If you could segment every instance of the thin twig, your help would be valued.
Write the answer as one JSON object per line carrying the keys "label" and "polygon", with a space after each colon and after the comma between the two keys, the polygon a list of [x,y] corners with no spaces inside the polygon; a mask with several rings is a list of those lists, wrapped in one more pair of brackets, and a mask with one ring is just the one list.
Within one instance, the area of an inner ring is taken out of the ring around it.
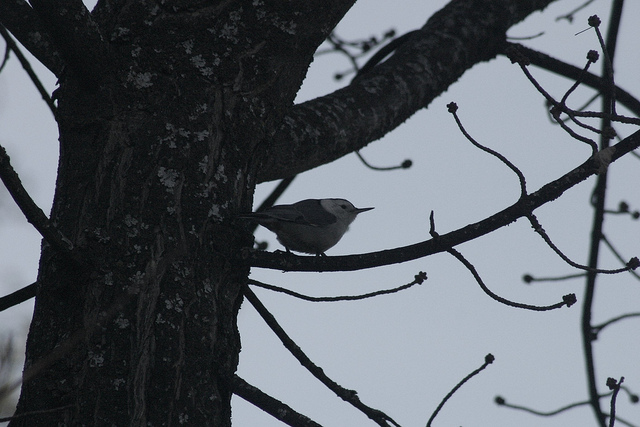
{"label": "thin twig", "polygon": [[467,139],[475,146],[483,151],[488,153],[495,157],[512,170],[517,175],[520,185],[521,197],[525,197],[527,194],[525,177],[521,171],[511,162],[504,156],[496,151],[484,146],[479,143],[467,132],[457,114],[457,106],[453,101],[447,105],[448,111],[452,114],[460,130]]}
{"label": "thin twig", "polygon": [[608,378],[607,385],[612,392],[610,404],[609,427],[614,427],[616,418],[616,399],[621,387],[621,385],[624,381],[624,377],[621,377],[619,381],[612,378]]}
{"label": "thin twig", "polygon": [[287,178],[282,179],[272,192],[267,196],[256,210],[256,212],[260,212],[266,209],[271,207],[275,204],[277,200],[291,184],[297,175],[292,176]]}
{"label": "thin twig", "polygon": [[412,165],[412,161],[408,159],[404,160],[400,165],[383,167],[375,166],[366,161],[361,154],[359,150],[354,151],[354,152],[363,164],[370,169],[378,171],[387,171],[401,169],[409,169]]}
{"label": "thin twig", "polygon": [[266,308],[247,285],[244,289],[244,294],[247,299],[253,306],[267,324],[291,353],[303,366],[326,386],[338,396],[358,409],[379,425],[388,426],[390,422],[394,426],[399,427],[399,424],[383,412],[379,410],[369,407],[361,402],[357,395],[356,391],[345,389],[327,376],[321,368],[314,364],[295,342],[291,339],[277,322],[274,317]]}
{"label": "thin twig", "polygon": [[528,283],[535,282],[565,281],[569,279],[580,278],[585,277],[586,273],[578,273],[576,274],[571,274],[562,276],[552,277],[533,277],[532,275],[528,274],[523,275],[523,281],[528,284]]}
{"label": "thin twig", "polygon": [[575,268],[594,273],[611,274],[617,274],[628,271],[632,271],[635,267],[634,266],[633,259],[626,263],[625,267],[618,269],[600,269],[578,264],[570,259],[554,244],[533,213],[532,213],[527,216],[530,222],[532,227],[537,234],[540,235],[550,248],[563,260],[568,264]]}
{"label": "thin twig", "polygon": [[[576,297],[573,293],[563,296],[563,301],[549,306],[539,306],[514,302],[509,300],[494,293],[486,286],[474,266],[459,252],[453,248],[449,248],[445,251],[452,255],[462,263],[472,274],[476,281],[484,292],[493,299],[503,304],[514,307],[536,311],[547,311],[560,308],[564,306],[571,307],[576,301]],[[430,233],[436,240],[439,236],[435,229],[434,213],[432,210],[430,217]]]}
{"label": "thin twig", "polygon": [[430,427],[432,422],[444,405],[459,388],[463,385],[469,380],[476,375],[486,368],[489,364],[493,363],[495,359],[492,354],[488,354],[485,356],[485,360],[482,366],[472,372],[468,375],[461,381],[445,396],[436,409],[432,414],[425,426]]}
{"label": "thin twig", "polygon": [[475,268],[470,262],[466,260],[462,254],[453,248],[452,248],[446,251],[452,255],[457,259],[470,271],[481,288],[485,293],[493,299],[503,304],[517,308],[520,308],[535,311],[547,311],[557,309],[564,306],[571,307],[577,301],[574,292],[563,296],[563,301],[547,306],[539,306],[514,302],[509,300],[494,293],[486,286]]}
{"label": "thin twig", "polygon": [[[526,59],[526,62],[559,75],[572,79],[582,78],[584,85],[594,89],[598,92],[604,92],[608,86],[608,82],[601,77],[592,73],[583,74],[582,69],[520,44],[510,43],[506,43],[504,52],[512,61],[514,51],[522,59]],[[640,101],[633,95],[620,87],[616,86],[617,102],[624,106],[637,116],[640,116]],[[617,116],[616,121],[625,122]],[[635,122],[639,121],[636,117]]]}
{"label": "thin twig", "polygon": [[585,8],[590,4],[596,0],[587,0],[582,4],[577,7],[571,11],[563,15],[557,17],[556,20],[557,21],[564,19],[565,19],[571,23],[573,22],[573,15],[577,13],[579,11]]}
{"label": "thin twig", "polygon": [[284,288],[249,279],[248,284],[257,286],[266,289],[282,293],[304,300],[314,302],[330,302],[349,301],[360,300],[377,296],[395,293],[409,288],[417,284],[422,284],[427,278],[426,273],[422,272],[416,275],[413,281],[404,285],[395,288],[376,291],[369,293],[358,295],[352,295],[329,297],[315,297],[306,295]]}
{"label": "thin twig", "polygon": [[57,116],[57,108],[48,92],[34,71],[29,62],[21,51],[19,47],[15,42],[4,26],[0,24],[0,34],[4,38],[8,48],[10,48],[15,54],[20,63],[37,89],[43,99],[51,111],[55,119]]}
{"label": "thin twig", "polygon": [[615,317],[598,325],[593,325],[592,330],[593,334],[597,335],[606,327],[612,324],[624,319],[636,317],[640,317],[640,312],[636,312],[634,313],[628,313],[621,315]]}
{"label": "thin twig", "polygon": [[613,59],[616,48],[622,9],[622,1],[617,8],[615,4],[612,9],[612,15],[609,19],[610,24],[607,33],[607,41],[605,42],[599,29],[600,19],[595,15],[589,18],[589,24],[594,27],[598,39],[605,58],[603,70],[603,75],[608,84],[608,88],[606,95],[608,99],[608,103],[603,112],[616,115],[616,102],[615,85],[613,67]]}
{"label": "thin twig", "polygon": [[[603,233],[600,238],[614,255],[622,264],[626,264],[627,261],[624,260],[619,252],[615,249],[611,243],[606,237]],[[636,279],[640,279],[640,276],[636,271],[632,270],[628,270]]]}
{"label": "thin twig", "polygon": [[527,68],[528,60],[524,60],[517,55],[514,56],[514,52],[510,52],[509,54],[512,61],[517,62],[523,72],[527,78],[538,91],[546,99],[549,104],[553,106],[552,111],[552,116],[561,127],[564,130],[575,139],[584,142],[590,146],[594,155],[597,151],[597,143],[591,139],[578,134],[569,127],[564,122],[560,117],[560,113],[565,113],[574,121],[575,116],[573,111],[567,107],[562,105],[557,101],[540,85]]}
{"label": "thin twig", "polygon": [[[542,416],[553,416],[574,408],[581,406],[585,406],[591,403],[588,401],[584,401],[572,403],[554,410],[548,411],[541,411],[530,408],[524,406],[507,403],[505,399],[500,396],[496,396],[494,400],[497,405],[507,407],[513,409],[521,410],[535,415]],[[607,393],[600,396],[601,397],[606,397],[611,393]]]}
{"label": "thin twig", "polygon": [[[555,410],[545,412],[529,408],[524,406],[507,403],[505,399],[499,395],[494,400],[497,405],[523,411],[535,415],[547,417],[556,415],[558,414],[577,407],[590,405],[591,401],[585,401],[577,402],[567,405]],[[617,416],[617,421],[629,427],[639,427],[629,422],[618,417]],[[609,393],[599,395],[599,398],[604,398],[613,394]],[[604,416],[610,416],[609,414],[603,413]]]}
{"label": "thin twig", "polygon": [[10,164],[10,159],[4,147],[0,146],[0,178],[29,223],[31,223],[47,242],[56,250],[69,256],[79,262],[79,258],[73,250],[74,246],[50,221],[44,213],[35,203],[23,186],[18,175]]}

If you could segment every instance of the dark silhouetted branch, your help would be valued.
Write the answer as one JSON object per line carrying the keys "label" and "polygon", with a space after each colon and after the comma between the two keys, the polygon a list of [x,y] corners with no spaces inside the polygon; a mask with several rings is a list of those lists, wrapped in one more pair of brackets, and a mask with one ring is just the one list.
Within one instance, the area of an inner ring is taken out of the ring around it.
{"label": "dark silhouetted branch", "polygon": [[0,178],[29,223],[31,223],[47,242],[58,251],[78,260],[78,259],[72,251],[74,247],[70,240],[64,236],[54,227],[41,209],[36,205],[23,186],[17,174],[10,164],[10,159],[4,147],[0,146]]}
{"label": "dark silhouetted branch", "polygon": [[562,281],[577,278],[581,278],[586,276],[586,273],[576,273],[578,274],[573,274],[555,277],[533,277],[532,275],[528,274],[523,275],[522,280],[528,284],[534,282],[560,281]]}
{"label": "dark silhouetted branch", "polygon": [[452,114],[460,130],[467,139],[475,146],[485,152],[497,158],[508,167],[517,175],[520,185],[521,193],[521,197],[527,196],[526,183],[525,177],[522,172],[511,162],[504,156],[496,151],[484,146],[479,143],[467,132],[457,114],[458,107],[456,103],[452,102],[447,104],[448,112]]}
{"label": "dark silhouetted branch", "polygon": [[575,268],[595,273],[608,274],[618,274],[627,271],[631,271],[639,266],[639,262],[637,258],[633,258],[625,264],[625,267],[618,269],[600,269],[582,265],[575,262],[568,258],[552,241],[533,213],[527,216],[535,232],[540,235],[550,248],[562,259],[568,264]]}
{"label": "dark silhouetted branch", "polygon": [[614,427],[616,418],[616,413],[615,415],[616,407],[616,399],[621,387],[621,385],[624,381],[624,377],[621,377],[619,381],[617,381],[611,377],[607,379],[607,387],[612,390],[612,394],[610,404],[609,427]]}
{"label": "dark silhouetted branch", "polygon": [[56,48],[66,63],[85,84],[95,88],[107,67],[110,57],[108,44],[101,33],[99,28],[86,7],[81,0],[31,0],[30,3],[47,32],[51,37]]}
{"label": "dark silhouetted branch", "polygon": [[29,3],[23,0],[14,0],[10,1],[0,1],[0,24],[8,29],[13,35],[27,50],[56,76],[60,77],[64,67],[64,63],[53,43],[53,41]]}
{"label": "dark silhouetted branch", "polygon": [[441,235],[436,239],[432,239],[403,247],[365,254],[331,257],[298,256],[289,254],[270,253],[263,251],[251,252],[247,254],[247,263],[253,266],[288,271],[351,271],[399,263],[424,257],[445,251],[462,243],[478,238],[528,215],[541,206],[560,197],[565,191],[590,177],[628,153],[640,146],[640,130],[616,144],[592,156],[582,164],[559,178],[543,186],[539,190],[519,199],[516,203],[485,219],[448,233]]}
{"label": "dark silhouetted branch", "polygon": [[0,24],[0,34],[4,39],[11,51],[13,51],[22,66],[37,89],[43,99],[51,111],[54,117],[56,117],[57,109],[51,97],[38,77],[31,66],[31,65],[6,29]]}
{"label": "dark silhouetted branch", "polygon": [[457,390],[469,380],[476,375],[486,368],[488,365],[493,363],[495,359],[492,354],[487,354],[484,361],[483,365],[468,375],[461,381],[445,396],[436,409],[432,414],[426,425],[430,427],[433,421],[446,402],[450,399]]}
{"label": "dark silhouetted branch", "polygon": [[[591,73],[583,73],[583,69],[574,66],[552,57],[519,44],[507,43],[505,53],[515,48],[524,56],[529,60],[531,64],[549,71],[574,80],[582,79],[583,84],[599,91],[605,91],[608,84],[604,78]],[[626,107],[636,115],[640,117],[640,101],[631,94],[620,87],[616,87],[617,102]]]}
{"label": "dark silhouetted branch", "polygon": [[[613,254],[621,263],[626,265],[629,262],[622,258],[622,255],[615,249],[611,243],[606,237],[604,234],[600,237],[602,242],[606,245]],[[627,270],[637,279],[640,279],[640,275],[638,273],[631,269]]]}
{"label": "dark silhouetted branch", "polygon": [[596,0],[586,0],[585,2],[580,5],[569,12],[556,18],[556,22],[564,19],[571,23],[573,22],[573,18],[576,13],[585,8],[590,4]]}
{"label": "dark silhouetted branch", "polygon": [[311,373],[326,386],[338,396],[358,409],[379,425],[384,426],[393,425],[399,427],[396,422],[382,411],[369,407],[361,402],[357,395],[356,391],[345,389],[327,376],[322,369],[313,363],[299,347],[286,333],[277,322],[273,316],[260,301],[247,285],[244,289],[244,294],[247,299],[278,337],[283,344],[300,363]]}
{"label": "dark silhouetted branch", "polygon": [[0,312],[35,297],[38,283],[35,282],[14,292],[10,294],[0,297]]}
{"label": "dark silhouetted branch", "polygon": [[251,279],[250,278],[248,283],[262,288],[282,293],[304,300],[314,302],[330,302],[349,301],[360,300],[382,295],[395,293],[409,288],[417,284],[422,284],[427,278],[426,273],[421,272],[415,276],[413,281],[404,285],[395,288],[377,291],[359,295],[353,295],[329,297],[315,297],[304,295],[288,289],[264,283]]}
{"label": "dark silhouetted branch", "polygon": [[609,320],[598,325],[594,325],[592,328],[592,333],[596,336],[606,327],[619,321],[624,319],[636,317],[640,317],[640,311],[635,313],[627,313],[613,318]]}
{"label": "dark silhouetted branch", "polygon": [[[576,297],[574,293],[563,296],[563,301],[549,306],[538,306],[514,302],[506,299],[492,292],[484,283],[474,266],[459,252],[452,248],[445,250],[452,255],[462,263],[472,274],[476,281],[484,292],[493,299],[503,304],[514,307],[536,311],[547,311],[560,308],[564,306],[571,307],[576,301]],[[437,239],[438,235],[435,229],[434,214],[432,210],[430,217],[430,234]]]}
{"label": "dark silhouetted branch", "polygon": [[[600,427],[606,427],[606,417],[601,407],[597,380],[595,370],[595,364],[593,346],[594,335],[591,323],[597,273],[589,270],[586,278],[581,320],[581,333],[589,399],[589,403],[593,411],[596,421]],[[606,167],[598,173],[592,196],[593,215],[590,246],[587,265],[595,270],[598,266],[598,262],[601,238],[603,234],[603,228],[608,171]],[[603,78],[606,84],[602,90],[602,109],[603,115],[600,126],[602,130],[610,129],[613,111],[612,106],[615,89],[611,64],[615,55],[615,40],[618,36],[609,33],[607,37],[613,41],[612,45],[605,44],[600,35],[599,31],[596,31],[605,52],[605,62],[603,66]],[[617,32],[620,26],[612,22],[621,19],[623,1],[615,0],[612,3],[612,11],[610,19],[610,28]],[[603,133],[600,139],[600,152],[610,149],[610,139]],[[599,20],[595,15],[588,19],[591,26],[599,26]]]}
{"label": "dark silhouetted branch", "polygon": [[355,153],[359,159],[364,165],[370,169],[378,171],[388,171],[400,169],[409,169],[412,165],[412,161],[408,159],[405,160],[399,165],[383,167],[375,166],[366,161],[359,151],[355,151]]}
{"label": "dark silhouetted branch", "polygon": [[233,382],[233,392],[240,397],[271,415],[286,424],[293,427],[321,427],[321,425],[307,417],[297,412],[287,405],[280,401],[265,393],[236,375]]}

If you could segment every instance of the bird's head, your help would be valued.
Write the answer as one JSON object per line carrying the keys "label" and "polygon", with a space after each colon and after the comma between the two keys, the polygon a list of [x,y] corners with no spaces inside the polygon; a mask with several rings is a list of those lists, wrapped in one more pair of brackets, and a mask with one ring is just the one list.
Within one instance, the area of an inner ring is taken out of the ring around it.
{"label": "bird's head", "polygon": [[347,224],[350,224],[356,217],[360,213],[374,209],[373,207],[363,208],[357,208],[350,202],[344,199],[321,199],[320,203],[323,208],[331,214],[335,215],[338,220]]}

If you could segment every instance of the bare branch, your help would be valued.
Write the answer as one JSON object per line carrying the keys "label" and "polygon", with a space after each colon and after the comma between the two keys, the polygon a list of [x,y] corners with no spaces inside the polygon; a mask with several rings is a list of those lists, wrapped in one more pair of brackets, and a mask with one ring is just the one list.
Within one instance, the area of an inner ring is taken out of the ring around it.
{"label": "bare branch", "polygon": [[23,54],[11,36],[4,27],[0,24],[0,33],[9,47],[15,54],[24,69],[36,87],[43,99],[50,109],[54,117],[56,117],[57,109],[51,97],[34,71],[29,62]]}
{"label": "bare branch", "polygon": [[13,1],[0,1],[0,24],[7,28],[26,49],[31,53],[46,67],[58,77],[62,74],[64,63],[53,43],[53,41],[48,33],[44,28],[38,16],[27,2],[23,0],[15,0]]}
{"label": "bare branch", "polygon": [[[541,411],[529,408],[524,406],[507,403],[505,399],[500,396],[496,396],[494,400],[497,405],[527,412],[536,415],[546,417],[553,416],[577,407],[590,405],[591,401],[581,401],[570,404],[551,411]],[[618,417],[617,421],[629,427],[636,427],[638,426]],[[598,396],[599,400],[614,394],[610,392],[611,393],[602,394]],[[628,392],[623,385],[622,389]],[[603,413],[605,417],[610,415]]]}
{"label": "bare branch", "polygon": [[430,427],[433,421],[446,402],[450,399],[457,390],[469,380],[476,375],[486,368],[488,365],[493,363],[495,359],[492,354],[488,354],[485,356],[485,360],[482,366],[472,372],[468,375],[461,381],[445,396],[436,409],[432,414],[426,425],[428,427]]}
{"label": "bare branch", "polygon": [[515,48],[505,51],[512,62],[518,64],[527,78],[541,95],[545,98],[548,104],[552,105],[551,114],[558,124],[573,138],[588,144],[591,148],[594,155],[597,153],[598,149],[597,143],[591,139],[577,133],[566,124],[560,117],[561,113],[567,114],[573,122],[595,133],[600,133],[594,128],[577,121],[575,112],[555,99],[552,95],[547,92],[528,70],[527,66],[530,60]]}
{"label": "bare branch", "polygon": [[360,300],[382,295],[394,293],[407,289],[417,284],[422,284],[427,278],[426,273],[421,272],[415,276],[413,281],[407,284],[391,289],[382,290],[360,295],[353,295],[329,297],[315,297],[304,295],[294,291],[284,288],[264,283],[251,279],[250,278],[248,283],[262,288],[282,293],[304,300],[314,302],[328,302],[349,301]]}
{"label": "bare branch", "polygon": [[570,259],[554,244],[533,213],[527,216],[535,232],[542,237],[545,242],[556,254],[568,264],[575,268],[594,273],[609,274],[618,274],[627,271],[633,271],[633,269],[637,268],[637,263],[632,260],[626,263],[625,267],[618,269],[600,269],[582,265],[575,262]]}
{"label": "bare branch", "polygon": [[636,317],[640,317],[640,312],[635,312],[637,313],[629,313],[618,316],[615,317],[609,320],[598,325],[594,325],[592,328],[592,332],[597,336],[604,328],[612,324],[624,319]]}
{"label": "bare branch", "polygon": [[79,79],[92,86],[96,85],[109,60],[108,45],[101,34],[97,25],[93,20],[90,13],[80,0],[31,0],[31,4],[64,60],[76,74]]}
{"label": "bare branch", "polygon": [[[506,401],[502,396],[496,396],[494,400],[497,405],[507,407],[513,409],[521,410],[535,415],[544,416],[552,416],[564,412],[568,410],[576,407],[589,405],[589,401],[584,401],[572,403],[554,410],[548,411],[541,411],[533,409],[520,405],[516,405],[508,403]],[[599,396],[602,397],[607,397],[610,393]]]}
{"label": "bare branch", "polygon": [[570,279],[586,277],[586,273],[578,273],[576,274],[571,274],[562,276],[552,277],[533,277],[532,275],[528,274],[523,275],[522,280],[528,284],[533,282],[560,281],[564,281]]}
{"label": "bare branch", "polygon": [[624,377],[621,377],[619,381],[617,381],[611,377],[607,379],[607,385],[610,390],[612,390],[612,395],[610,404],[609,427],[614,427],[616,418],[616,413],[615,415],[616,407],[616,399],[621,387],[621,385],[624,381]]}
{"label": "bare branch", "polygon": [[247,253],[247,261],[251,266],[288,271],[351,271],[399,263],[428,256],[448,249],[486,234],[528,215],[541,206],[560,197],[565,191],[599,172],[603,168],[640,146],[640,130],[627,138],[590,158],[582,164],[559,178],[543,186],[539,190],[519,199],[516,203],[481,221],[442,235],[437,239],[432,239],[403,247],[360,255],[318,257],[300,256],[289,254],[268,253],[264,251]]}
{"label": "bare branch", "polygon": [[[538,306],[513,302],[502,297],[492,292],[484,283],[474,266],[458,251],[452,248],[445,250],[452,255],[462,263],[472,274],[474,278],[484,292],[493,299],[503,304],[514,307],[536,311],[547,311],[560,308],[564,306],[570,307],[576,302],[576,298],[575,294],[568,294],[563,297],[563,301],[549,306]],[[430,217],[430,233],[436,240],[439,236],[435,230],[434,214],[432,210]]]}
{"label": "bare branch", "polygon": [[[582,83],[599,91],[604,91],[609,84],[606,80],[594,74],[588,72],[584,73],[582,69],[566,63],[543,53],[534,50],[519,44],[508,43],[505,52],[514,47],[524,55],[531,63],[531,64],[574,80],[582,79]],[[619,87],[616,87],[617,102],[624,106],[638,116],[640,116],[640,101],[628,92]]]}
{"label": "bare branch", "polygon": [[[594,336],[591,324],[596,282],[598,276],[596,272],[589,271],[586,278],[581,320],[581,334],[586,373],[587,387],[590,402],[596,421],[600,427],[606,427],[606,418],[600,403],[597,377],[596,379],[593,345]],[[603,68],[603,75],[607,85],[603,91],[601,111],[606,114],[601,121],[601,130],[610,128],[612,118],[609,117],[616,111],[612,106],[615,100],[615,87],[613,83],[613,74],[610,61],[614,59],[616,34],[619,28],[619,24],[612,21],[620,20],[623,1],[616,0],[612,1],[611,19],[611,25],[614,32],[609,32],[607,43],[600,40],[604,50],[606,59]],[[608,171],[606,167],[598,174],[592,195],[593,215],[590,246],[587,265],[592,268],[597,268],[603,230]],[[610,149],[610,139],[605,136],[603,132],[600,139],[600,152]],[[599,19],[594,16],[589,18],[589,25],[594,26],[599,25]],[[613,46],[608,46],[611,41]],[[599,31],[596,31],[600,39]]]}
{"label": "bare branch", "polygon": [[0,178],[3,182],[16,203],[26,217],[27,221],[33,225],[47,242],[57,250],[73,258],[76,255],[72,253],[74,247],[70,240],[61,234],[51,223],[45,214],[35,203],[24,188],[17,174],[12,167],[10,163],[10,159],[4,147],[0,146]]}
{"label": "bare branch", "polygon": [[235,374],[233,382],[233,392],[240,397],[271,415],[277,419],[290,426],[297,427],[321,427],[321,425],[307,417],[297,412],[287,405],[280,401],[268,395],[256,387],[251,385]]}
{"label": "bare branch", "polygon": [[496,151],[487,147],[486,147],[479,143],[467,132],[457,114],[458,106],[453,102],[447,104],[448,111],[452,114],[460,130],[467,139],[475,146],[485,152],[497,158],[508,167],[517,175],[520,185],[521,193],[521,197],[525,197],[527,193],[526,186],[526,181],[522,172],[511,162],[504,156]]}
{"label": "bare branch", "polygon": [[268,325],[291,353],[303,366],[326,386],[338,396],[358,409],[379,425],[384,426],[393,425],[399,427],[396,422],[382,411],[369,407],[361,402],[357,395],[356,391],[345,389],[327,376],[322,369],[313,363],[299,347],[286,333],[277,322],[273,316],[260,301],[254,293],[250,290],[248,286],[245,286],[244,291],[245,296]]}
{"label": "bare branch", "polygon": [[413,162],[409,159],[404,160],[401,164],[393,166],[387,166],[383,167],[371,165],[362,155],[359,150],[357,150],[354,152],[359,159],[367,168],[378,171],[388,171],[400,169],[407,169],[411,167]]}
{"label": "bare branch", "polygon": [[475,1],[451,2],[429,20],[421,30],[416,32],[385,61],[357,79],[350,85],[331,94],[295,106],[283,121],[283,125],[266,147],[266,152],[257,181],[262,182],[283,178],[332,161],[356,150],[381,137],[398,126],[417,111],[425,107],[443,92],[474,64],[491,59],[503,51],[506,30],[536,10],[542,9],[552,1],[520,2],[493,0],[478,8]]}
{"label": "bare branch", "polygon": [[38,283],[35,282],[14,292],[10,294],[0,297],[0,312],[35,297]]}
{"label": "bare branch", "polygon": [[[600,237],[602,242],[606,245],[613,254],[622,264],[626,264],[628,262],[627,261],[623,259],[621,254],[615,249],[611,243],[604,234]],[[640,275],[635,271],[632,269],[627,270],[637,279],[640,279]]]}

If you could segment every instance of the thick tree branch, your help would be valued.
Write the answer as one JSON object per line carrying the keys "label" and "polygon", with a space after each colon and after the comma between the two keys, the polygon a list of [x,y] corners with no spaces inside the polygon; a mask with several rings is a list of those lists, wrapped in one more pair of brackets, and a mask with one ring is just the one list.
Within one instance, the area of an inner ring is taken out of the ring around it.
{"label": "thick tree branch", "polygon": [[547,6],[553,0],[491,0],[465,0],[452,2],[436,14],[386,61],[356,80],[349,86],[326,96],[295,106],[284,120],[283,125],[270,142],[258,178],[260,182],[287,177],[332,161],[381,137],[398,126],[417,111],[425,107],[475,64],[493,58],[504,49],[506,30],[530,14]]}
{"label": "thick tree branch", "polygon": [[350,271],[404,262],[444,251],[450,248],[479,237],[507,225],[528,214],[543,205],[558,198],[567,190],[599,172],[604,167],[640,146],[640,130],[617,144],[591,157],[581,165],[559,178],[545,185],[537,191],[519,199],[516,203],[497,213],[481,221],[432,239],[404,247],[359,255],[328,257],[312,257],[278,254],[261,251],[250,253],[247,261],[253,266],[288,271]]}
{"label": "thick tree branch", "polygon": [[80,0],[31,0],[32,6],[67,65],[85,82],[94,85],[98,81],[109,60],[108,51],[108,45],[101,34],[97,25],[93,20],[90,13]]}
{"label": "thick tree branch", "polygon": [[37,15],[28,3],[23,0],[16,0],[12,1],[0,1],[0,23],[8,29],[20,43],[46,67],[57,76],[60,76],[63,68],[63,61],[53,43],[52,39],[44,28]]}

